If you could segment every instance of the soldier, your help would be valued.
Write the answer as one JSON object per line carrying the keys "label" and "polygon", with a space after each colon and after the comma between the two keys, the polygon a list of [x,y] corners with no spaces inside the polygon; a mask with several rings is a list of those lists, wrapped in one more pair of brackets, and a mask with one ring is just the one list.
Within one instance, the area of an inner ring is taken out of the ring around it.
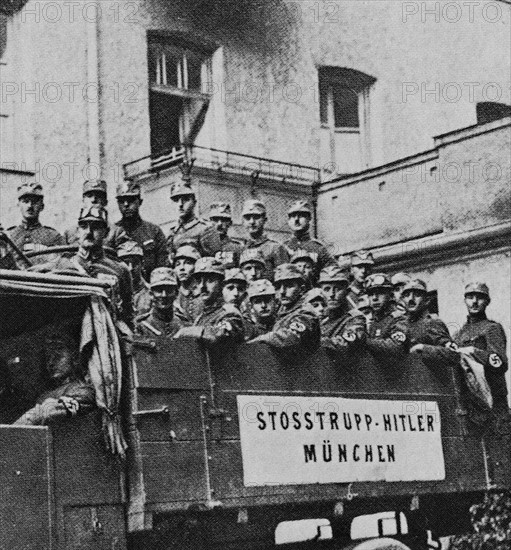
{"label": "soldier", "polygon": [[305,290],[305,281],[303,275],[294,264],[285,263],[278,266],[275,273],[275,286],[280,307],[275,325],[271,331],[265,334],[258,336],[250,341],[251,343],[258,342],[265,342],[273,348],[285,351],[289,358],[299,357],[305,353],[312,353],[319,348],[321,335],[319,319],[310,307],[304,305],[302,300]]}
{"label": "soldier", "polygon": [[356,308],[359,295],[365,292],[364,288],[365,280],[370,274],[375,263],[371,252],[361,250],[351,254],[350,261],[350,271],[352,279],[347,297],[350,308]]}
{"label": "soldier", "polygon": [[142,248],[134,241],[129,240],[120,244],[117,250],[117,258],[127,266],[131,274],[133,286],[133,304],[135,311],[135,315],[139,315],[148,312],[151,307],[151,294],[149,285],[144,278],[142,273],[143,267],[143,260],[144,254]]}
{"label": "soldier", "polygon": [[208,345],[227,345],[244,341],[244,327],[241,312],[232,304],[224,304],[222,298],[222,285],[225,273],[225,269],[222,263],[213,257],[203,257],[197,261],[193,277],[199,293],[198,299],[202,302],[201,312],[195,320],[193,326],[181,328],[174,338],[187,337],[193,337]]}
{"label": "soldier", "polygon": [[[82,206],[86,207],[89,206],[99,206],[106,209],[108,203],[107,196],[107,183],[103,180],[95,179],[97,180],[88,180],[83,183],[82,198]],[[76,226],[65,230],[64,235],[64,239],[67,244],[77,244],[78,240],[78,227]]]}
{"label": "soldier", "polygon": [[[17,247],[24,253],[31,252],[41,251],[53,246],[58,246],[66,244],[63,238],[55,229],[50,227],[41,225],[39,220],[40,214],[44,208],[44,198],[42,186],[37,183],[31,183],[29,184],[24,184],[18,187],[18,205],[20,209],[22,220],[20,225],[11,227],[7,229],[9,236]],[[48,256],[42,255],[31,258],[32,264],[41,264],[49,261]]]}
{"label": "soldier", "polygon": [[114,224],[110,235],[106,244],[115,250],[125,240],[132,240],[138,243],[142,248],[144,253],[143,274],[146,280],[150,280],[150,275],[153,269],[164,266],[168,268],[169,262],[165,242],[165,237],[160,227],[141,218],[139,211],[143,202],[139,182],[124,181],[118,185],[116,193],[117,200],[122,219]]}
{"label": "soldier", "polygon": [[41,271],[51,269],[57,272],[73,274],[77,272],[109,282],[111,286],[111,301],[119,318],[127,324],[129,328],[133,327],[134,312],[132,298],[132,280],[128,268],[121,262],[117,262],[106,257],[103,245],[108,232],[108,222],[107,211],[101,207],[83,207],[80,212],[78,222],[78,252],[70,258],[63,257],[56,262],[41,267]]}
{"label": "soldier", "polygon": [[366,320],[366,328],[369,333],[371,325],[374,321],[374,312],[371,305],[368,294],[361,294],[357,302],[357,310],[363,314]]}
{"label": "soldier", "polygon": [[195,193],[191,186],[191,178],[188,176],[184,176],[183,181],[175,183],[172,187],[171,192],[171,200],[177,204],[179,212],[179,220],[171,226],[167,240],[167,250],[171,258],[179,246],[187,244],[192,246],[197,249],[202,256],[214,256],[221,248],[220,237],[215,228],[202,218],[198,218],[195,213],[195,209],[197,201]]}
{"label": "soldier", "polygon": [[288,250],[290,256],[299,249],[305,250],[310,253],[312,258],[315,263],[315,277],[317,277],[322,269],[329,265],[335,265],[336,263],[324,244],[310,236],[310,227],[312,216],[312,209],[306,200],[299,200],[292,203],[288,211],[288,224],[293,233],[293,237],[287,240],[283,244]]}
{"label": "soldier", "polygon": [[494,410],[505,413],[508,409],[507,400],[507,390],[505,374],[508,368],[508,362],[506,354],[506,337],[502,325],[497,322],[488,319],[486,315],[486,309],[490,302],[490,295],[488,286],[484,283],[474,282],[465,286],[465,303],[468,313],[467,320],[455,337],[455,341],[458,346],[465,348],[469,348],[480,363],[484,365],[485,376],[492,393]]}
{"label": "soldier", "polygon": [[408,346],[408,327],[406,319],[400,311],[396,310],[395,306],[392,300],[393,294],[393,286],[388,276],[383,273],[377,273],[367,277],[365,286],[374,315],[374,321],[370,327],[367,342],[367,346],[370,351],[383,357],[387,356],[390,358],[403,355],[407,352]]}
{"label": "soldier", "polygon": [[193,247],[189,245],[183,245],[178,248],[174,257],[174,270],[179,284],[178,293],[174,303],[174,310],[177,316],[187,325],[191,325],[197,315],[196,308],[194,302],[194,284],[192,276],[195,268],[195,265],[200,256],[199,252]]}
{"label": "soldier", "polygon": [[290,262],[296,265],[303,273],[306,283],[307,290],[311,289],[315,286],[317,269],[316,267],[317,253],[309,252],[304,249],[296,249],[291,256]]}
{"label": "soldier", "polygon": [[247,341],[270,331],[273,327],[275,322],[277,307],[277,303],[275,297],[276,293],[273,284],[266,279],[259,279],[250,283],[248,290],[248,297],[250,306],[244,317],[246,334],[245,337]]}
{"label": "soldier", "polygon": [[248,283],[242,272],[239,268],[226,269],[224,281],[223,279],[222,292],[223,300],[225,304],[232,304],[239,309],[245,297]]}
{"label": "soldier", "polygon": [[136,331],[140,336],[151,337],[157,336],[167,338],[172,338],[183,325],[179,318],[174,315],[173,306],[177,293],[177,280],[175,274],[172,269],[165,267],[161,267],[153,270],[149,286],[152,300],[152,305],[150,311],[137,317],[136,322]]}
{"label": "soldier", "polygon": [[322,336],[326,337],[330,337],[337,333],[339,324],[345,319],[349,309],[346,299],[349,281],[345,273],[338,266],[328,266],[321,271],[318,284],[327,297],[327,307],[324,318],[322,319],[321,326]]}
{"label": "soldier", "polygon": [[260,249],[257,248],[245,249],[241,254],[239,265],[249,285],[252,282],[263,278],[266,265],[264,258]]}
{"label": "soldier", "polygon": [[325,293],[319,288],[312,288],[306,292],[303,300],[304,304],[309,304],[313,310],[320,320],[324,318],[327,309],[328,299]]}
{"label": "soldier", "polygon": [[238,267],[241,253],[243,249],[244,244],[241,240],[230,237],[228,234],[229,229],[232,225],[232,219],[231,208],[228,203],[213,203],[210,207],[210,211],[209,218],[218,234],[220,241],[220,250],[215,255],[216,258],[223,262],[226,268]]}
{"label": "soldier", "polygon": [[278,265],[289,262],[289,255],[286,248],[281,244],[267,236],[264,231],[264,227],[267,220],[265,205],[261,201],[252,199],[245,202],[242,213],[243,224],[249,236],[245,245],[245,250],[250,249],[260,249],[265,262],[265,270],[264,277],[270,280],[273,280],[274,271]]}
{"label": "soldier", "polygon": [[399,272],[392,276],[391,281],[393,288],[394,302],[396,305],[396,307],[404,313],[406,310],[402,303],[401,299],[401,295],[404,287],[412,278],[408,273],[403,272]]}

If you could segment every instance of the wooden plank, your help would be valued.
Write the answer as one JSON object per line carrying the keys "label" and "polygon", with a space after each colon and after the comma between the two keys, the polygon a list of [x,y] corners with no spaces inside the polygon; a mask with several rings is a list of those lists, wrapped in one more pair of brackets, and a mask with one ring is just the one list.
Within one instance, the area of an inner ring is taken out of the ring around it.
{"label": "wooden plank", "polygon": [[198,342],[192,339],[175,340],[155,337],[152,341],[156,344],[154,350],[139,346],[135,347],[135,358],[137,377],[137,388],[194,389],[209,389],[209,380],[204,351]]}
{"label": "wooden plank", "polygon": [[66,505],[74,505],[117,504],[122,502],[122,496],[120,491],[121,471],[120,463],[106,451],[102,430],[102,420],[100,411],[96,411],[81,417],[77,417],[57,424],[52,428],[54,447],[54,455],[57,502],[59,506]]}
{"label": "wooden plank", "polygon": [[54,515],[52,498],[51,441],[49,430],[44,427],[22,427],[0,426],[0,550],[49,550],[53,548]]}
{"label": "wooden plank", "polygon": [[174,442],[170,443],[162,442],[141,442],[141,448],[145,488],[147,496],[147,503],[184,501],[184,509],[188,507],[191,501],[205,502],[207,495],[206,468],[204,448],[202,443],[196,442]]}

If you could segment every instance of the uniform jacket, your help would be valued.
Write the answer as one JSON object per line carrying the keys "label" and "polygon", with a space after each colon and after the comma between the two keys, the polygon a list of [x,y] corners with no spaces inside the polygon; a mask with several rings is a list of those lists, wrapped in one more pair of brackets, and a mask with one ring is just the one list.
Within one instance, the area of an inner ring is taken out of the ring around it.
{"label": "uniform jacket", "polygon": [[212,344],[234,342],[242,342],[244,339],[244,327],[242,315],[238,308],[231,304],[224,304],[221,300],[212,305],[204,307],[201,312],[194,321],[194,327],[202,327],[200,338],[206,342]]}
{"label": "uniform jacket", "polygon": [[288,251],[283,245],[264,234],[259,239],[255,240],[250,238],[246,241],[244,249],[255,248],[260,250],[264,258],[266,266],[264,277],[273,282],[275,268],[279,265],[289,262],[290,257]]}
{"label": "uniform jacket", "polygon": [[238,267],[241,253],[244,247],[244,242],[239,239],[232,238],[228,236],[224,239],[220,239],[219,243],[221,248],[216,252],[215,257],[224,264],[226,268]]}
{"label": "uniform jacket", "polygon": [[[38,222],[30,225],[23,221],[20,225],[11,227],[7,230],[11,239],[24,252],[31,252],[40,251],[52,246],[58,246],[66,244],[63,237],[53,228],[45,226]],[[29,259],[34,264],[40,264],[48,262],[48,256],[43,255]]]}
{"label": "uniform jacket", "polygon": [[385,312],[375,319],[369,329],[369,333],[367,341],[367,346],[370,351],[379,355],[387,355],[392,356],[399,355],[403,355],[407,352],[409,344],[408,327],[408,323],[406,317],[399,311],[395,309],[391,303]]}
{"label": "uniform jacket", "polygon": [[331,265],[337,265],[335,260],[328,251],[325,245],[320,241],[314,238],[312,238],[308,232],[298,236],[295,235],[283,243],[291,257],[296,250],[304,250],[315,255],[313,258],[316,263],[316,276],[325,267]]}
{"label": "uniform jacket", "polygon": [[330,350],[341,352],[346,352],[349,348],[353,349],[352,345],[360,344],[360,339],[356,343],[352,340],[346,340],[343,335],[358,333],[367,335],[366,319],[362,313],[357,310],[352,310],[344,314],[336,320],[336,322],[331,324],[327,333],[322,331],[322,335],[321,342],[322,346]]}
{"label": "uniform jacket", "polygon": [[290,309],[283,309],[279,312],[275,325],[271,331],[259,337],[257,341],[262,341],[267,343],[271,346],[278,349],[299,353],[311,353],[315,351],[319,348],[321,339],[321,333],[319,319],[313,311],[299,301]]}
{"label": "uniform jacket", "polygon": [[354,282],[352,282],[349,287],[346,299],[350,308],[356,309],[357,305],[358,299],[363,292],[363,289]]}
{"label": "uniform jacket", "polygon": [[474,354],[478,361],[484,365],[485,371],[485,375],[493,395],[495,402],[500,397],[501,399],[507,397],[507,388],[504,374],[508,369],[508,360],[506,354],[506,337],[502,325],[494,321],[490,320],[484,314],[476,318],[468,317],[466,322],[455,337],[456,344],[461,347],[472,346],[476,349]]}
{"label": "uniform jacket", "polygon": [[151,309],[151,305],[152,299],[149,287],[145,280],[142,279],[141,284],[138,288],[134,288],[133,293],[133,305],[135,313],[137,316],[147,312]]}
{"label": "uniform jacket", "polygon": [[194,297],[191,291],[187,293],[183,292],[183,288],[180,287],[176,298],[174,302],[174,312],[184,324],[186,326],[192,325],[199,312],[198,310],[201,305]]}
{"label": "uniform jacket", "polygon": [[264,324],[259,321],[255,317],[250,311],[246,311],[243,317],[244,324],[245,330],[245,340],[248,341],[252,340],[252,339],[267,333],[273,329],[274,323],[274,319],[270,320],[269,324]]}
{"label": "uniform jacket", "polygon": [[116,249],[124,241],[128,238],[138,243],[142,248],[144,253],[143,268],[145,279],[149,280],[152,270],[158,267],[169,267],[169,261],[166,246],[164,233],[159,226],[138,217],[132,223],[122,219],[114,224],[111,228],[110,235],[104,245]]}
{"label": "uniform jacket", "polygon": [[170,320],[165,320],[158,316],[158,315],[152,308],[149,312],[139,315],[136,319],[136,333],[140,336],[148,338],[162,337],[167,338],[172,338],[183,325],[183,324],[175,314]]}
{"label": "uniform jacket", "polygon": [[213,256],[220,248],[219,244],[220,240],[217,231],[206,220],[195,217],[183,224],[179,221],[171,226],[166,241],[167,254],[173,255],[180,246],[188,244],[195,247],[202,256]]}

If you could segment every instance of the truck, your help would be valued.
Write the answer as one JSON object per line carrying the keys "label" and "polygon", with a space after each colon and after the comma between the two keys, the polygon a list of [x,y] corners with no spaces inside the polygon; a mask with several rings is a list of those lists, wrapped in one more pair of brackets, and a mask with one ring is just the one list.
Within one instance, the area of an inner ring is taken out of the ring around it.
{"label": "truck", "polygon": [[227,348],[206,348],[194,339],[135,338],[122,355],[122,376],[118,390],[119,422],[128,447],[125,456],[105,444],[105,415],[111,414],[99,400],[96,408],[43,425],[27,426],[13,423],[13,419],[34,403],[45,388],[43,330],[56,319],[83,320],[91,303],[109,304],[104,282],[89,278],[0,269],[0,366],[3,371],[0,391],[0,550],[36,550],[299,549],[439,549],[439,537],[470,531],[469,508],[488,491],[510,487],[510,425],[507,417],[474,420],[467,405],[466,386],[459,363],[427,365],[416,355],[382,361],[362,349],[346,356],[324,349],[291,357],[278,355],[263,343],[245,343]]}

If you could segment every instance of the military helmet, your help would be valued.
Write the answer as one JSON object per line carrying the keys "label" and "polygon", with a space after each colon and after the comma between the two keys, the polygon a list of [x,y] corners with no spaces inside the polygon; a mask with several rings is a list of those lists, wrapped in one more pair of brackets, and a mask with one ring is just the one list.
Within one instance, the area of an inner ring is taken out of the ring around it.
{"label": "military helmet", "polygon": [[472,282],[468,284],[467,284],[464,291],[464,295],[466,295],[470,293],[476,293],[484,295],[490,298],[489,288],[485,283],[479,282]]}
{"label": "military helmet", "polygon": [[220,218],[228,220],[232,220],[232,216],[231,207],[228,203],[221,202],[219,203],[211,203],[210,208],[209,218],[211,219],[216,218]]}
{"label": "military helmet", "polygon": [[307,201],[305,200],[297,200],[291,204],[288,210],[288,216],[294,213],[304,213],[309,215],[310,216],[312,215],[312,211],[311,207]]}
{"label": "military helmet", "polygon": [[199,251],[194,247],[190,245],[183,245],[178,247],[174,256],[174,261],[180,258],[184,258],[189,259],[195,262],[201,258]]}
{"label": "military helmet", "polygon": [[266,266],[266,262],[262,253],[258,248],[247,248],[241,253],[239,265],[241,267],[249,262],[253,262],[258,263],[264,267]]}
{"label": "military helmet", "polygon": [[290,260],[291,264],[301,260],[307,260],[316,266],[317,258],[317,253],[312,252],[302,249],[298,249],[293,252]]}
{"label": "military helmet", "polygon": [[340,267],[333,265],[332,266],[328,266],[321,270],[320,275],[318,280],[318,284],[325,283],[342,282],[348,284],[349,282],[348,276],[346,274]]}
{"label": "military helmet", "polygon": [[190,181],[179,181],[174,183],[171,187],[171,194],[170,196],[173,201],[177,201],[179,197],[187,196],[191,196],[196,197],[196,194],[191,185]]}
{"label": "military helmet", "polygon": [[149,285],[151,289],[161,286],[170,286],[177,287],[177,280],[176,276],[174,272],[171,268],[165,267],[158,267],[151,272],[150,281]]}
{"label": "military helmet", "polygon": [[83,187],[82,194],[84,195],[89,192],[93,192],[102,193],[106,199],[107,193],[107,185],[106,181],[98,179],[91,180],[87,180],[83,183]]}
{"label": "military helmet", "polygon": [[388,275],[384,273],[376,273],[366,277],[365,282],[365,287],[366,293],[373,290],[380,289],[393,290],[393,286],[390,279]]}
{"label": "military helmet", "polygon": [[402,293],[404,293],[409,290],[414,290],[422,292],[426,294],[428,292],[426,283],[423,280],[419,279],[410,279],[404,286],[402,289]]}
{"label": "military helmet", "polygon": [[319,288],[313,288],[308,291],[305,294],[303,299],[304,303],[309,303],[313,301],[318,299],[322,299],[324,301],[325,305],[328,303],[328,298],[324,292]]}
{"label": "military helmet", "polygon": [[231,268],[225,270],[224,284],[232,282],[237,282],[244,285],[246,287],[248,283],[242,271],[238,268]]}
{"label": "military helmet", "polygon": [[195,270],[193,276],[195,277],[201,274],[213,274],[217,275],[223,279],[225,275],[225,268],[222,262],[213,257],[203,257],[198,259],[195,265]]}
{"label": "military helmet", "polygon": [[283,263],[275,269],[274,279],[275,283],[287,280],[297,280],[303,282],[305,282],[304,276],[302,272],[295,264],[289,263]]}
{"label": "military helmet", "polygon": [[141,191],[140,184],[137,182],[128,180],[124,180],[118,184],[116,191],[116,198],[125,197],[141,197]]}
{"label": "military helmet", "polygon": [[248,288],[248,296],[250,300],[255,297],[266,296],[275,296],[276,293],[275,288],[269,280],[265,279],[261,279],[251,282]]}
{"label": "military helmet", "polygon": [[408,283],[412,278],[411,275],[405,272],[401,272],[394,274],[391,279],[391,282],[394,287]]}
{"label": "military helmet", "polygon": [[87,221],[94,222],[101,222],[107,226],[108,224],[108,214],[106,209],[100,206],[87,206],[81,208],[78,219],[78,223]]}
{"label": "military helmet", "polygon": [[359,250],[352,253],[350,257],[350,262],[351,266],[366,265],[373,265],[375,264],[373,256],[371,252],[363,250]]}
{"label": "military helmet", "polygon": [[131,240],[128,240],[121,243],[117,248],[117,254],[118,258],[129,256],[137,256],[142,257],[144,256],[144,252],[141,246],[135,241]]}
{"label": "military helmet", "polygon": [[255,214],[266,215],[266,208],[263,202],[259,200],[255,199],[250,199],[245,201],[242,211],[242,216],[251,214]]}
{"label": "military helmet", "polygon": [[30,183],[26,183],[21,185],[17,188],[17,195],[19,199],[25,196],[31,196],[43,198],[44,196],[43,192],[43,188],[41,184],[34,182]]}

